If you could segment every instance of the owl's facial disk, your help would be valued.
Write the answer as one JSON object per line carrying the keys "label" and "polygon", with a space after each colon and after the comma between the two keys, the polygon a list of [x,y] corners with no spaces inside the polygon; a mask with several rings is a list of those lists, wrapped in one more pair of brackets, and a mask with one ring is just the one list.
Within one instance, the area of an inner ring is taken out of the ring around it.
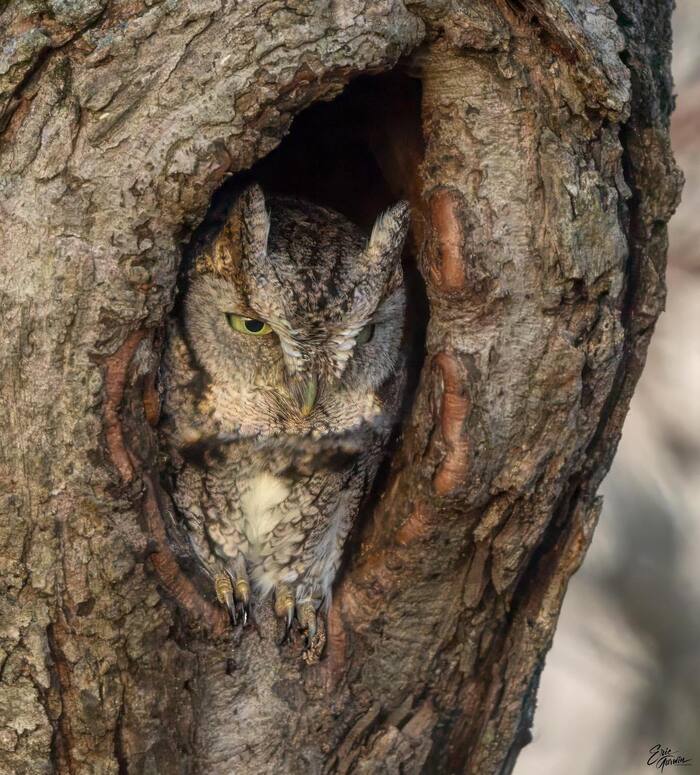
{"label": "owl's facial disk", "polygon": [[[187,328],[193,351],[221,394],[214,402],[223,424],[255,432],[262,429],[283,432],[320,429],[331,431],[346,429],[364,420],[381,408],[380,386],[394,373],[399,356],[405,305],[400,253],[408,223],[406,205],[400,204],[378,219],[369,241],[339,214],[296,200],[273,200],[269,223],[259,224],[259,238],[265,240],[264,249],[245,250],[238,256],[235,270],[227,273],[205,272],[194,275],[187,299]],[[248,227],[248,240],[255,230]]]}

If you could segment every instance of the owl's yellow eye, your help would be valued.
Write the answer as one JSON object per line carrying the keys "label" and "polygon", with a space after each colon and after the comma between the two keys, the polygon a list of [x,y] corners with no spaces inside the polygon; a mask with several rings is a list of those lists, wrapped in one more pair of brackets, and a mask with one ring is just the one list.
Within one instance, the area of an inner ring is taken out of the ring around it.
{"label": "owl's yellow eye", "polygon": [[360,345],[368,343],[373,337],[375,328],[374,324],[369,323],[359,333],[356,338],[356,344]]}
{"label": "owl's yellow eye", "polygon": [[230,325],[235,331],[255,336],[263,336],[272,332],[270,325],[262,321],[230,313],[226,316]]}

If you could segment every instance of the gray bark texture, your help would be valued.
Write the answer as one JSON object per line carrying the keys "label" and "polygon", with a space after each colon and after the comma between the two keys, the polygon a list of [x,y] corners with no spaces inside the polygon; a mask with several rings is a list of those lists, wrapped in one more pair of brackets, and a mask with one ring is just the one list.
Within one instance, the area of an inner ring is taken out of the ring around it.
{"label": "gray bark texture", "polygon": [[[0,14],[1,325],[0,360],[0,773],[509,773],[529,734],[538,680],[569,578],[582,561],[600,509],[597,487],[608,469],[663,298],[667,223],[679,196],[680,178],[669,149],[671,0],[39,0],[9,1]],[[212,596],[197,586],[169,537],[170,506],[159,473],[157,369],[183,248],[225,178],[248,169],[280,143],[295,116],[314,102],[332,100],[357,76],[397,76],[420,84],[416,135],[388,95],[365,123],[388,187],[412,202],[412,248],[425,283],[429,313],[421,375],[390,465],[354,540],[329,613],[327,654],[318,665],[304,666],[295,647],[277,648],[275,620],[262,610],[257,628],[234,638]]]}

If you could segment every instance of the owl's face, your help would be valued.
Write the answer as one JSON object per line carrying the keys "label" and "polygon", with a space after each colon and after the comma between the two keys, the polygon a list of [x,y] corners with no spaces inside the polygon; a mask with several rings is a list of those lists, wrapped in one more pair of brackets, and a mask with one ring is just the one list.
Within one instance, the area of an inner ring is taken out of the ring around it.
{"label": "owl's face", "polygon": [[403,330],[405,299],[400,253],[408,226],[408,207],[402,202],[378,218],[369,240],[351,223],[335,212],[294,199],[271,199],[269,216],[261,190],[254,185],[241,196],[222,232],[209,251],[198,259],[186,300],[186,323],[189,341],[200,364],[209,375],[213,413],[222,431],[256,434],[339,432],[382,413],[382,388],[394,376],[398,363]]}

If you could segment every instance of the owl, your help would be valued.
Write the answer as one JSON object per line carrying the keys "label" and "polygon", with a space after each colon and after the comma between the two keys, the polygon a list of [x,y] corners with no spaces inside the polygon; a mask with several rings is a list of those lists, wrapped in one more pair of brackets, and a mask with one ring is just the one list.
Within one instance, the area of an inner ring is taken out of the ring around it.
{"label": "owl", "polygon": [[306,662],[317,661],[323,647],[322,615],[329,604],[345,541],[376,473],[396,420],[406,378],[401,348],[406,307],[401,255],[409,224],[409,206],[402,201],[378,216],[369,236],[338,212],[296,198],[266,197],[256,183],[240,194],[220,231],[195,258],[184,294],[181,315],[170,324],[162,377],[164,389],[164,435],[174,467],[172,493],[192,551],[233,624],[248,622],[252,608],[270,597],[287,633],[296,625],[304,634]]}

